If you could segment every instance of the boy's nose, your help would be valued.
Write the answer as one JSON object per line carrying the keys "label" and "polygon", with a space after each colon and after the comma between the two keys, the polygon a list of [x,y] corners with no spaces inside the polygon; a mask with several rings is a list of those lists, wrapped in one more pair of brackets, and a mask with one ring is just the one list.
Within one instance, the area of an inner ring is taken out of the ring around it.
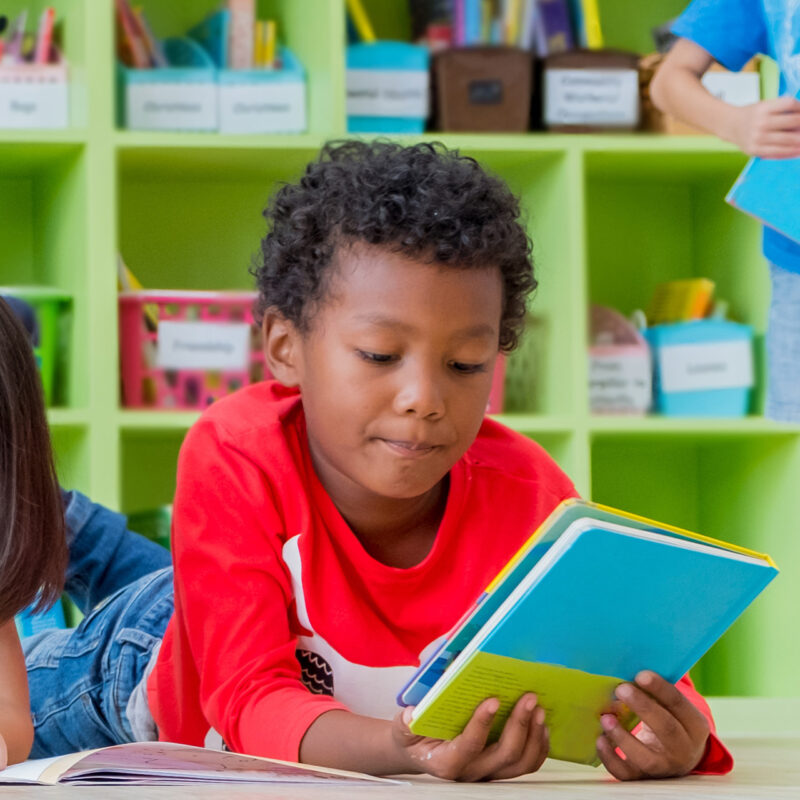
{"label": "boy's nose", "polygon": [[443,389],[440,383],[441,379],[437,377],[432,369],[418,368],[403,371],[398,377],[400,381],[399,387],[395,397],[395,410],[401,415],[412,415],[425,419],[436,419],[444,415],[445,409],[445,399]]}

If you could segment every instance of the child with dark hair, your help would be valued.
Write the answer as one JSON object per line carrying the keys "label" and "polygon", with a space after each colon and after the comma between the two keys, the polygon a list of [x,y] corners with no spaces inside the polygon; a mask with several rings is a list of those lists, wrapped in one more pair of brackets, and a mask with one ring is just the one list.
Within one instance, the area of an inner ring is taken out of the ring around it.
{"label": "child with dark hair", "polygon": [[[37,316],[29,305],[13,297],[0,297],[0,677],[0,766],[27,758],[34,737],[24,659],[13,616],[26,607],[38,612],[58,601],[63,587],[84,611],[137,577],[169,564],[169,555],[162,549],[126,529],[125,518],[93,503],[80,493],[61,490],[57,482],[41,388],[32,348],[38,340]],[[52,633],[44,634],[52,642]],[[24,643],[29,647],[35,638]]]}
{"label": "child with dark hair", "polygon": [[40,610],[56,602],[60,595],[67,558],[64,536],[63,510],[51,454],[49,435],[34,358],[26,331],[6,302],[0,297],[0,671],[0,767],[23,760],[28,756],[33,738],[24,661],[14,619],[15,614],[33,603]]}
{"label": "child with dark hair", "polygon": [[[673,26],[677,41],[653,81],[651,92],[654,102],[662,109],[689,123],[732,143],[749,155],[769,159],[797,159],[800,154],[800,0],[692,0]],[[763,253],[769,264],[771,293],[766,340],[768,376],[765,416],[780,422],[800,423],[800,244],[766,225],[763,232]],[[702,83],[702,77],[715,60],[727,68],[738,71],[756,54],[765,54],[775,59],[780,70],[780,97],[742,106],[732,105],[711,94]]]}
{"label": "child with dark hair", "polygon": [[[179,459],[173,523],[174,608],[168,569],[153,574],[107,600],[68,639],[73,663],[64,667],[44,639],[28,654],[36,728],[36,756],[142,737],[229,747],[236,751],[381,774],[418,771],[458,780],[507,778],[537,770],[548,754],[544,714],[533,691],[520,697],[497,743],[486,743],[498,700],[487,697],[453,742],[415,737],[408,729],[409,711],[396,707],[396,693],[530,534],[561,500],[577,494],[571,482],[537,444],[484,417],[496,357],[515,348],[522,328],[527,297],[535,286],[528,237],[520,223],[518,202],[503,182],[483,171],[475,161],[436,145],[349,142],[328,144],[298,182],[281,187],[265,213],[269,226],[256,272],[265,355],[274,380],[245,388],[208,409],[187,435]],[[625,779],[728,771],[731,758],[713,734],[709,711],[686,677],[676,687],[647,671],[620,691],[644,723],[634,736],[606,718],[597,752],[612,774]]]}

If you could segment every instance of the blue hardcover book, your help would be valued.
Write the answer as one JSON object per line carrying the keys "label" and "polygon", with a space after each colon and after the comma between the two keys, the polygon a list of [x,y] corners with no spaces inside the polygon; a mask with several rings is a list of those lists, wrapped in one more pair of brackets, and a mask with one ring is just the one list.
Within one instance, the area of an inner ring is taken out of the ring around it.
{"label": "blue hardcover book", "polygon": [[800,158],[790,159],[772,159],[752,158],[742,172],[726,197],[727,202],[736,208],[758,219],[764,224],[800,244],[800,213],[797,208],[800,204]]}
{"label": "blue hardcover book", "polygon": [[482,13],[481,0],[464,0],[464,45],[468,46],[481,44],[481,23]]}
{"label": "blue hardcover book", "polygon": [[695,535],[675,527],[663,525],[658,522],[579,499],[569,499],[559,505],[508,563],[456,625],[439,647],[419,669],[398,695],[397,701],[401,706],[417,705],[449,666],[480,630],[558,538],[576,521],[588,517],[599,523],[623,524],[635,529],[657,531],[664,535],[693,539]]}
{"label": "blue hardcover book", "polygon": [[[488,696],[497,696],[501,703],[491,736],[497,737],[516,700],[527,691],[537,692],[550,732],[550,757],[590,764],[598,764],[595,747],[602,713],[615,713],[626,727],[633,727],[636,718],[613,697],[615,687],[647,668],[676,683],[778,573],[768,556],[581,501],[568,501],[548,520],[501,573],[474,610],[446,644],[451,648],[460,635],[467,640],[452,660],[414,700],[411,732],[437,738],[452,738],[461,731],[477,705]],[[412,681],[405,696],[420,688]],[[419,671],[432,676],[430,664]]]}
{"label": "blue hardcover book", "polygon": [[584,22],[583,9],[581,0],[569,0],[569,7],[572,25],[574,39],[577,47],[584,48],[588,48],[588,41]]}

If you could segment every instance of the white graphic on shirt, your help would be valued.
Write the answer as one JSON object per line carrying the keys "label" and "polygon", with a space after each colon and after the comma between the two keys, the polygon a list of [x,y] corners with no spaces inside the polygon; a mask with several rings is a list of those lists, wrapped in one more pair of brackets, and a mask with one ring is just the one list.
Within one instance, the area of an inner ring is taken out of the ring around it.
{"label": "white graphic on shirt", "polygon": [[[399,708],[396,702],[397,694],[416,672],[418,666],[370,667],[353,663],[340,654],[321,636],[315,631],[312,636],[299,635],[297,642],[298,649],[306,650],[324,660],[331,669],[333,677],[334,697],[355,713],[381,719],[393,719]],[[290,572],[298,619],[303,628],[314,631],[308,616],[302,581],[302,564],[299,549],[299,536],[294,536],[283,545],[282,557]],[[420,663],[428,658],[439,645],[444,637],[439,637],[424,648],[420,656]]]}
{"label": "white graphic on shirt", "polygon": [[800,90],[800,0],[764,0],[764,6],[768,17],[772,24],[774,36],[775,55],[786,83],[786,92],[791,95],[796,95]]}

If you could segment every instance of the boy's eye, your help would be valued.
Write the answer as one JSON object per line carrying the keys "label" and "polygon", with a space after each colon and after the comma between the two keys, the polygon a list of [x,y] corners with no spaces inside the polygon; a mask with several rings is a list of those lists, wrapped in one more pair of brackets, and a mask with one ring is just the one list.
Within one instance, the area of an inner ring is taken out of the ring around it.
{"label": "boy's eye", "polygon": [[388,354],[384,354],[365,351],[359,349],[357,352],[360,357],[366,361],[377,364],[388,364],[396,360],[396,356]]}
{"label": "boy's eye", "polygon": [[473,364],[461,362],[451,362],[450,365],[452,369],[458,373],[465,374],[472,374],[484,372],[486,371],[486,365],[482,363]]}

